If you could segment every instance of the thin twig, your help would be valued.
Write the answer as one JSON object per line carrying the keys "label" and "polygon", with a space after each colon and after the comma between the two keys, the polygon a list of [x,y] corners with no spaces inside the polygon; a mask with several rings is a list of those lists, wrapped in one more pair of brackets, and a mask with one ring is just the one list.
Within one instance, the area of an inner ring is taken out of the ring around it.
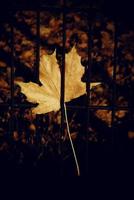
{"label": "thin twig", "polygon": [[64,103],[65,117],[66,122],[67,126],[67,130],[70,142],[73,153],[73,155],[74,157],[77,170],[77,175],[80,176],[80,170],[78,161],[74,147],[72,140],[69,126],[67,112],[65,103]]}

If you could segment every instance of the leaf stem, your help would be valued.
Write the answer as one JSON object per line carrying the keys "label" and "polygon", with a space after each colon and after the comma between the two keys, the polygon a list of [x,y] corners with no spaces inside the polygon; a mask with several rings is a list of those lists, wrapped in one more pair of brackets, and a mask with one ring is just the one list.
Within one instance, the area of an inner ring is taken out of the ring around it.
{"label": "leaf stem", "polygon": [[75,150],[72,140],[69,126],[68,120],[67,111],[65,103],[64,104],[65,118],[67,126],[67,130],[70,142],[73,153],[73,155],[74,157],[77,170],[77,175],[80,176],[80,170],[78,161]]}

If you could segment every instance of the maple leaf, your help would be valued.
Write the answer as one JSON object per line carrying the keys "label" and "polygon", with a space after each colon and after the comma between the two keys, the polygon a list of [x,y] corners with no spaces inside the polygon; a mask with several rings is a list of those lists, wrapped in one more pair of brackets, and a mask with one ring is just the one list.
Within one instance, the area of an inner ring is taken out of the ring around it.
{"label": "maple leaf", "polygon": [[[32,109],[33,114],[40,114],[47,113],[53,111],[58,111],[60,108],[60,94],[61,78],[61,74],[59,66],[57,63],[56,55],[56,51],[51,55],[43,55],[40,60],[39,79],[42,85],[42,86],[32,82],[24,83],[25,82],[16,81],[16,83],[20,86],[22,91],[26,96],[28,101],[34,103],[38,103],[38,106]],[[65,55],[65,102],[68,102],[85,94],[86,92],[86,84],[81,81],[81,79],[84,73],[84,68],[81,64],[81,57],[78,55],[75,47],[73,47],[71,51]],[[91,87],[98,85],[98,83],[91,83]]]}

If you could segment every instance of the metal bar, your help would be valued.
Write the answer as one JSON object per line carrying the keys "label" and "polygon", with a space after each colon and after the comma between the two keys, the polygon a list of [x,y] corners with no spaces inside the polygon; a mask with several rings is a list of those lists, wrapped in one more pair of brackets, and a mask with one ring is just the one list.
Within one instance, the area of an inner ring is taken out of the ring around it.
{"label": "metal bar", "polygon": [[115,146],[116,144],[116,137],[117,133],[114,123],[115,114],[116,100],[116,77],[117,61],[117,24],[115,20],[115,25],[114,40],[114,58],[113,73],[113,83],[112,98],[112,124],[111,122],[113,130],[112,137],[112,141],[113,151],[117,150],[115,148],[117,147]]}
{"label": "metal bar", "polygon": [[[111,106],[98,106],[90,105],[89,104],[88,109],[92,109],[96,110],[94,109],[98,110],[96,109],[107,110],[112,110],[113,107]],[[14,103],[13,107],[15,108],[20,107],[27,108],[31,108],[35,106],[32,104],[31,105],[29,104],[24,103],[26,104],[18,104]],[[85,109],[87,108],[86,104],[85,106],[79,106],[75,105],[77,106],[66,105],[67,109]],[[115,110],[128,110],[128,107],[129,106],[115,106],[115,108],[114,106]],[[1,103],[0,106],[0,107],[4,106],[4,107],[8,106],[7,107],[11,105],[9,104],[5,104]],[[129,107],[130,110],[133,110],[134,108],[132,105],[131,107]]]}
{"label": "metal bar", "polygon": [[[89,148],[88,144],[89,146],[88,137],[89,131],[90,115],[90,110],[88,108],[90,106],[91,100],[90,102],[91,95],[90,91],[91,79],[91,75],[92,59],[92,55],[91,57],[92,49],[92,22],[91,20],[92,16],[90,16],[90,12],[88,12],[88,27],[89,25],[88,29],[89,27],[88,40],[88,61],[87,76],[86,89],[87,93],[87,131],[86,129],[87,133],[86,132],[87,136],[87,153],[86,157],[87,155],[86,168],[86,172],[88,176],[89,170],[89,157],[88,159],[89,152]],[[92,9],[90,8],[91,9],[91,13],[92,13]]]}
{"label": "metal bar", "polygon": [[86,155],[85,166],[86,164],[85,168],[85,172],[87,176],[89,172],[89,160],[88,156],[89,152],[89,146],[88,137],[89,131],[90,115],[90,111],[89,107],[91,103],[90,99],[91,97],[90,87],[91,83],[91,75],[92,59],[92,55],[91,57],[92,49],[92,6],[91,6],[89,11],[88,14],[88,65],[85,72],[86,74],[87,79],[86,82],[86,90],[87,94],[86,107],[87,116],[86,127],[86,151],[85,153]]}
{"label": "metal bar", "polygon": [[64,128],[65,112],[64,108],[65,96],[65,50],[66,34],[66,29],[65,25],[66,21],[66,15],[65,4],[65,0],[63,0],[62,10],[63,22],[62,26],[63,32],[63,39],[62,54],[62,58],[61,75],[61,83],[60,94],[60,98],[61,114],[61,133],[60,137],[59,152],[61,155],[61,157],[60,162],[61,160],[60,167],[61,167],[60,170],[60,175],[63,176],[63,169],[62,152],[63,148],[62,147],[62,136],[64,136]]}
{"label": "metal bar", "polygon": [[[39,78],[40,58],[40,42],[41,44],[40,39],[40,8],[35,12],[37,12],[36,19],[36,60],[35,64],[36,62],[35,71],[35,80],[38,85],[40,83]],[[40,137],[38,124],[37,126],[36,124],[36,137],[37,141],[40,141]],[[39,124],[40,119],[38,115],[36,115],[37,125],[38,123]]]}
{"label": "metal bar", "polygon": [[[45,6],[39,5],[41,6],[37,5],[38,6],[32,5],[28,7],[27,5],[17,5],[13,7],[6,8],[6,10],[11,11],[15,11],[13,12],[20,11],[37,11],[39,9],[41,11],[50,10],[50,11],[54,10],[52,11],[57,11],[62,12],[63,10],[63,6],[64,2],[62,5],[58,6],[52,5],[54,6],[50,5],[51,6],[47,5],[43,5]],[[82,11],[87,12],[90,10],[90,6],[86,5],[88,6],[82,7],[78,6],[74,6],[68,7],[66,5],[66,11],[68,12],[72,11],[70,12],[74,11],[72,12],[78,12]],[[98,11],[99,9],[100,8],[95,8],[95,7],[91,9]]]}
{"label": "metal bar", "polygon": [[66,21],[65,16],[66,18],[65,7],[65,0],[63,2],[63,11],[62,9],[63,17],[63,23],[62,27],[63,31],[63,40],[62,55],[62,59],[61,74],[61,96],[60,100],[61,110],[61,134],[63,137],[64,133],[64,120],[65,116],[64,109],[64,103],[65,99],[64,101],[65,95],[65,50],[66,34],[66,30],[65,25]]}
{"label": "metal bar", "polygon": [[11,114],[10,125],[10,129],[9,131],[11,134],[9,137],[11,137],[12,133],[13,133],[13,125],[14,127],[13,122],[14,124],[13,118],[13,114],[14,98],[14,13],[13,11],[9,14],[11,14],[10,24],[11,30],[11,80],[10,84],[11,88],[11,94],[10,109]]}
{"label": "metal bar", "polygon": [[[88,110],[89,109],[96,110],[100,109],[98,110],[112,110],[112,106],[88,106]],[[85,106],[66,106],[68,110],[69,109],[86,109],[87,107]],[[128,107],[125,107],[121,106],[119,107],[115,107],[115,110],[128,110]],[[134,107],[131,107],[131,109],[134,109]]]}
{"label": "metal bar", "polygon": [[36,35],[36,59],[35,74],[35,79],[38,84],[39,82],[39,72],[40,58],[40,10],[37,10],[36,25],[36,32],[37,30]]}

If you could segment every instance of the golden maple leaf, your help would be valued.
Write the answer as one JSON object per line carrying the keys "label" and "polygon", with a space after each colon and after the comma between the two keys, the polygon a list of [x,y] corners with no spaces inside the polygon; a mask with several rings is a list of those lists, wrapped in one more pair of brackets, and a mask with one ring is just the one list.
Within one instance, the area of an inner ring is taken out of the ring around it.
{"label": "golden maple leaf", "polygon": [[[32,82],[24,83],[25,82],[16,81],[16,83],[20,86],[22,91],[26,96],[28,101],[34,103],[38,103],[38,106],[32,109],[33,114],[42,114],[47,113],[52,111],[56,111],[60,109],[60,96],[61,76],[60,69],[58,63],[57,65],[56,52],[55,52],[51,55],[43,55],[40,60],[39,79],[42,85],[42,86]],[[84,68],[81,64],[81,57],[78,55],[75,47],[73,47],[71,51],[65,55],[65,102],[69,102],[73,99],[77,98],[86,93],[86,84],[81,81],[81,79],[84,73]],[[98,85],[100,83],[91,83],[91,88],[94,86]]]}

